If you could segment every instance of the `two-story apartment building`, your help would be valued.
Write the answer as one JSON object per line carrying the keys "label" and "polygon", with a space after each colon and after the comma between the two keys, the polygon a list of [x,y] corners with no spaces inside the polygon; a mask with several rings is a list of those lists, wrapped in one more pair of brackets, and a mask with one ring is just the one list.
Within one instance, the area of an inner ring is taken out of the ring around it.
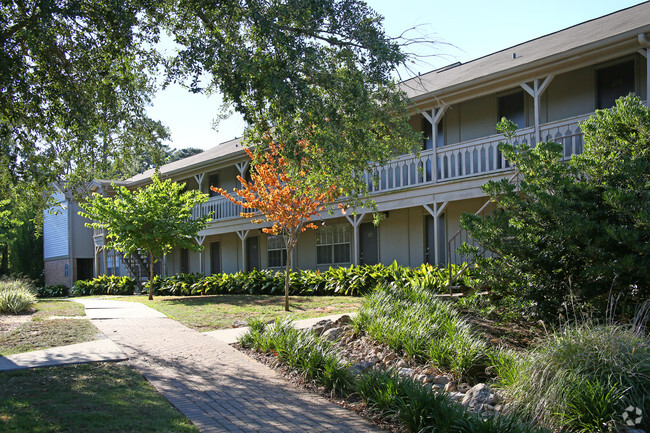
{"label": "two-story apartment building", "polygon": [[[503,116],[519,124],[517,140],[532,144],[549,139],[563,143],[566,157],[583,150],[579,123],[597,109],[611,107],[617,97],[634,92],[647,102],[650,83],[650,1],[497,52],[463,64],[457,63],[403,82],[402,87],[412,102],[410,125],[425,136],[419,156],[403,155],[379,169],[379,183],[367,176],[372,196],[384,218],[378,226],[372,225],[372,216],[365,209],[356,209],[356,213],[323,215],[321,228],[302,233],[294,258],[295,267],[303,269],[317,269],[354,264],[393,263],[409,266],[462,260],[454,251],[461,238],[459,220],[463,212],[478,212],[487,201],[481,187],[488,180],[510,176],[512,171],[496,146],[504,138],[496,133],[495,124]],[[167,273],[188,272],[216,273],[283,266],[286,259],[280,239],[261,233],[260,226],[241,216],[239,208],[223,198],[210,192],[210,185],[231,189],[238,186],[236,175],[246,176],[248,159],[239,140],[232,140],[202,153],[161,167],[161,174],[212,195],[208,202],[195,209],[195,215],[213,214],[210,224],[195,240],[206,248],[199,253],[178,250],[164,258],[164,268]],[[109,252],[102,252],[102,235],[87,240],[95,243],[94,273],[102,273],[108,265]],[[145,172],[123,182],[131,189],[146,185],[152,173]],[[97,191],[105,190],[106,184],[97,183]]]}

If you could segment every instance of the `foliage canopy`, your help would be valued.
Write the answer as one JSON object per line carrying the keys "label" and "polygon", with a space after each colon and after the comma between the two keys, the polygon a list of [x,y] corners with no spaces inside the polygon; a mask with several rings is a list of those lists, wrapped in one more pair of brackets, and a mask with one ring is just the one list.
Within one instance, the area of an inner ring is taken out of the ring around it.
{"label": "foliage canopy", "polygon": [[[126,253],[128,255],[137,254],[139,250],[147,251],[150,258],[150,282],[154,277],[153,263],[156,259],[170,252],[176,247],[200,250],[194,239],[198,231],[204,228],[210,219],[209,215],[198,218],[192,218],[192,210],[195,205],[203,203],[207,200],[207,195],[197,190],[183,191],[185,184],[179,184],[168,179],[162,181],[154,174],[151,184],[135,191],[131,191],[124,187],[115,187],[116,193],[114,198],[103,196],[99,194],[92,194],[86,202],[81,202],[80,207],[84,210],[79,214],[93,221],[85,226],[97,229],[107,230],[107,248]],[[152,300],[153,290],[149,290],[149,295]]]}
{"label": "foliage canopy", "polygon": [[[326,210],[329,205],[340,196],[340,189],[335,185],[326,186],[311,182],[305,175],[311,158],[317,158],[323,152],[319,149],[314,149],[308,141],[300,141],[301,152],[312,156],[303,156],[298,164],[292,164],[282,156],[283,145],[277,145],[271,142],[265,154],[254,161],[251,172],[251,182],[238,175],[242,188],[233,191],[236,196],[230,194],[223,189],[211,186],[212,190],[219,193],[234,203],[250,211],[241,213],[241,216],[251,218],[258,223],[271,223],[270,227],[261,228],[263,232],[273,235],[281,235],[286,248],[285,291],[285,310],[289,312],[289,289],[291,258],[300,234],[309,228],[314,229],[318,228],[310,219]],[[250,149],[245,150],[253,161],[254,155]]]}
{"label": "foliage canopy", "polygon": [[581,125],[584,135],[584,152],[567,162],[562,161],[562,145],[555,143],[541,143],[533,148],[502,143],[500,149],[520,174],[520,182],[515,184],[505,180],[489,182],[483,189],[499,206],[493,215],[483,219],[467,214],[462,217],[462,224],[483,247],[501,256],[492,263],[484,263],[501,283],[512,284],[516,293],[536,300],[539,310],[555,313],[560,304],[571,296],[578,301],[604,307],[609,296],[620,297],[620,303],[631,305],[650,296],[650,111],[637,97],[629,96],[618,100],[612,109],[599,111]]}

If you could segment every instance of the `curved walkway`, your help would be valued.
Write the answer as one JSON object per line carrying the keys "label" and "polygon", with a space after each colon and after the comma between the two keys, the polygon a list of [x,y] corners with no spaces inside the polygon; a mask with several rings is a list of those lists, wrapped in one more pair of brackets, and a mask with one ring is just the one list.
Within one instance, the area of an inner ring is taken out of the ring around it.
{"label": "curved walkway", "polygon": [[310,394],[295,387],[269,368],[257,362],[223,342],[189,328],[140,303],[92,299],[75,300],[85,305],[87,314],[95,325],[109,338],[119,345],[134,366],[154,385],[157,390],[204,432],[379,432],[360,417],[320,397]]}

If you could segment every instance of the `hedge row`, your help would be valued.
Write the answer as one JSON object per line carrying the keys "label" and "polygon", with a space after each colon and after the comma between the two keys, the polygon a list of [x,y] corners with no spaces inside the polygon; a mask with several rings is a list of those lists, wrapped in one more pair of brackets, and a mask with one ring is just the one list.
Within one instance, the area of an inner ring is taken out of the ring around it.
{"label": "hedge row", "polygon": [[136,280],[126,276],[122,277],[114,276],[102,275],[92,280],[80,280],[76,282],[70,290],[70,296],[106,295],[130,295],[134,294],[138,286]]}
{"label": "hedge row", "polygon": [[[448,282],[448,269],[424,265],[417,268],[402,267],[394,263],[389,266],[371,265],[331,268],[324,272],[299,270],[290,273],[290,295],[334,296],[338,295],[353,296],[360,296],[368,293],[380,283],[400,281],[411,286],[424,287],[436,293],[444,290]],[[259,271],[255,270],[247,273],[240,272],[233,274],[217,274],[206,276],[199,274],[181,274],[168,277],[154,277],[154,293],[158,295],[182,296],[226,294],[280,295],[284,293],[284,272],[265,270]],[[465,281],[469,286],[471,281]],[[454,266],[452,272],[457,271]]]}
{"label": "hedge row", "polygon": [[[371,265],[331,268],[326,271],[295,271],[290,274],[290,295],[334,296],[338,295],[353,296],[360,296],[368,293],[378,285],[388,282],[399,281],[410,286],[423,287],[436,293],[444,290],[448,281],[448,269],[424,265],[417,268],[402,267],[394,263],[389,266]],[[200,274],[179,274],[167,277],[155,276],[154,281],[154,295],[182,296],[230,294],[282,295],[284,291],[284,272],[265,270],[259,271],[255,270],[245,273],[204,275]],[[70,291],[70,296],[105,295],[129,295],[135,293],[138,285],[134,279],[128,277],[104,276],[91,280],[77,281]],[[472,285],[471,281],[466,276],[465,285]],[[148,294],[149,282],[142,291]],[[455,266],[451,272],[458,271]]]}

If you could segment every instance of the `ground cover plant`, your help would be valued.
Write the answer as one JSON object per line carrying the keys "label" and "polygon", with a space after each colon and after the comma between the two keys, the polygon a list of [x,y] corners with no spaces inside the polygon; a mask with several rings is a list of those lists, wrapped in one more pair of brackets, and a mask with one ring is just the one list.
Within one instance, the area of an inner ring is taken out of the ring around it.
{"label": "ground cover plant", "polygon": [[33,432],[83,432],[87,433],[120,432],[158,432],[199,433],[198,429],[166,400],[138,373],[124,364],[94,363],[59,367],[43,368],[0,373],[0,431]]}
{"label": "ground cover plant", "polygon": [[366,333],[378,342],[385,343],[396,352],[406,354],[409,359],[432,364],[434,368],[453,373],[459,380],[484,376],[491,350],[486,341],[475,334],[470,325],[461,315],[455,307],[423,286],[389,283],[377,287],[375,291],[366,297],[362,306],[353,322],[357,331]]}
{"label": "ground cover plant", "polygon": [[578,326],[568,326],[554,334],[531,351],[521,354],[498,366],[497,370],[503,390],[513,401],[512,410],[553,429],[562,428],[579,432],[608,432],[625,425],[623,415],[628,407],[634,407],[634,419],[640,418],[638,423],[633,421],[632,426],[648,430],[650,426],[650,399],[647,394],[650,387],[650,338],[638,329],[620,325],[600,325],[588,323]]}
{"label": "ground cover plant", "polygon": [[19,316],[19,320],[5,316],[0,316],[0,356],[5,356],[13,354],[96,340],[99,331],[86,319],[73,319],[69,317],[80,317],[85,316],[83,305],[69,301],[41,299],[35,306],[33,311],[29,314]]}
{"label": "ground cover plant", "polygon": [[17,314],[25,312],[31,308],[36,302],[36,290],[31,282],[25,279],[18,279],[2,278],[0,281],[0,314]]}
{"label": "ground cover plant", "polygon": [[289,320],[277,320],[270,325],[258,320],[249,321],[249,332],[240,338],[239,342],[242,347],[274,355],[277,363],[281,363],[301,372],[304,378],[321,386],[326,391],[350,400],[361,399],[375,415],[394,423],[398,423],[411,432],[431,431],[442,432],[480,432],[493,433],[546,432],[545,428],[537,428],[522,422],[515,416],[503,416],[484,418],[478,414],[471,412],[454,402],[442,392],[433,389],[410,378],[400,376],[394,371],[370,369],[354,372],[348,363],[342,360],[335,345],[316,336],[310,330],[295,330]]}
{"label": "ground cover plant", "polygon": [[356,311],[361,304],[361,299],[357,297],[300,296],[291,298],[292,311],[288,313],[284,311],[283,302],[281,296],[234,295],[215,295],[183,298],[179,297],[159,296],[156,301],[149,301],[143,296],[116,298],[125,301],[140,302],[161,312],[171,318],[178,321],[191,328],[200,331],[209,331],[219,329],[231,328],[236,321],[242,323],[251,318],[269,320],[290,315],[296,319],[302,319]]}
{"label": "ground cover plant", "polygon": [[77,280],[69,292],[71,296],[107,295],[130,295],[135,293],[137,289],[137,283],[135,279],[127,276],[120,277],[113,275],[101,275],[91,280]]}

